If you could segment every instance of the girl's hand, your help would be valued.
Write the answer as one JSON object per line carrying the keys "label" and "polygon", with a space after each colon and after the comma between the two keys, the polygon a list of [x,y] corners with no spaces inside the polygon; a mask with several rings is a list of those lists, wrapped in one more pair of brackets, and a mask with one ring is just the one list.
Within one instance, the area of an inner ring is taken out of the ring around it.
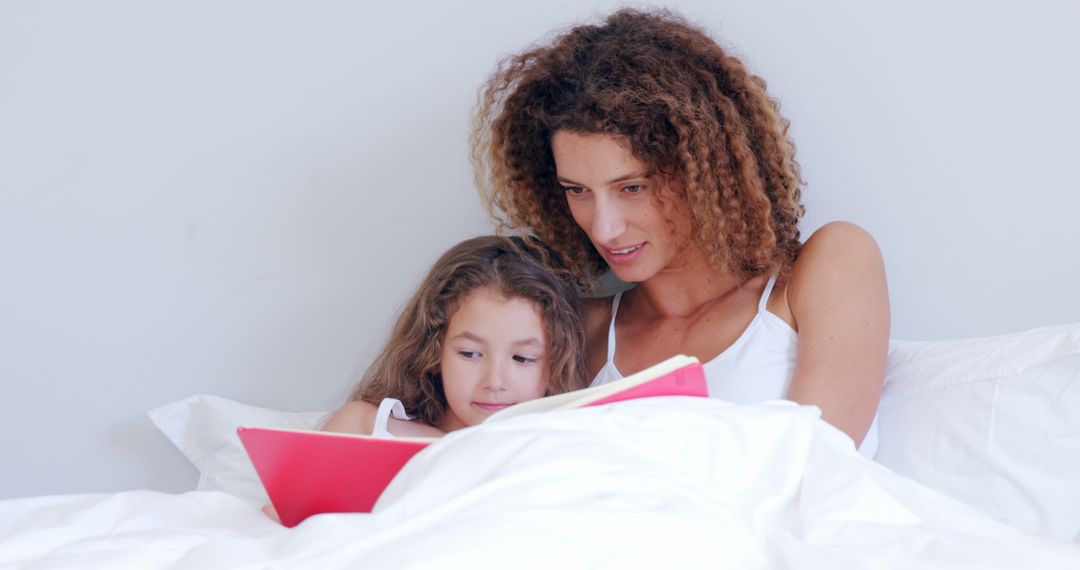
{"label": "girl's hand", "polygon": [[269,517],[276,522],[280,524],[281,522],[276,510],[271,503],[267,503],[267,504],[263,506],[261,510]]}

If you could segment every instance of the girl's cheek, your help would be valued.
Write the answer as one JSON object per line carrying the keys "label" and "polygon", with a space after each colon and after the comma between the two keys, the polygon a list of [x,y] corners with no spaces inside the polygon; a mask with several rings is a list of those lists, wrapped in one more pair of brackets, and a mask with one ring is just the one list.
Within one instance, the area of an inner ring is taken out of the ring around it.
{"label": "girl's cheek", "polygon": [[548,386],[549,384],[547,376],[541,375],[539,379],[534,384],[535,387],[533,391],[533,398],[537,398],[545,396],[548,392]]}

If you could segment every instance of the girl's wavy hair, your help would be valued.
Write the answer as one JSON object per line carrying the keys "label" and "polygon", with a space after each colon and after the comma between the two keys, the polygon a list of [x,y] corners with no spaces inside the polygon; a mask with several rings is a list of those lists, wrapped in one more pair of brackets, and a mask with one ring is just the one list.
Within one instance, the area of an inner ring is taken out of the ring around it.
{"label": "girl's wavy hair", "polygon": [[482,236],[459,243],[441,256],[400,314],[384,347],[352,393],[350,400],[362,400],[378,405],[383,398],[392,397],[401,400],[407,412],[428,425],[439,425],[448,408],[440,372],[440,356],[450,318],[465,297],[478,289],[487,287],[509,298],[521,298],[532,302],[540,312],[546,330],[547,394],[556,394],[585,387],[587,381],[585,363],[585,338],[580,298],[564,269],[561,275],[549,270],[547,264],[557,264],[556,259],[516,237]]}
{"label": "girl's wavy hair", "polygon": [[787,134],[789,122],[779,114],[779,103],[767,95],[765,81],[755,76],[698,28],[670,12],[621,9],[598,25],[581,25],[564,32],[549,43],[504,59],[480,91],[471,138],[476,179],[488,211],[502,232],[511,229],[537,237],[565,261],[581,286],[589,288],[606,265],[583,231],[572,218],[557,176],[550,142],[557,131],[616,136],[655,175],[664,176],[691,213],[690,238],[703,246],[711,262],[746,274],[787,273],[800,248],[799,221],[805,211],[800,198],[801,177],[794,146]]}

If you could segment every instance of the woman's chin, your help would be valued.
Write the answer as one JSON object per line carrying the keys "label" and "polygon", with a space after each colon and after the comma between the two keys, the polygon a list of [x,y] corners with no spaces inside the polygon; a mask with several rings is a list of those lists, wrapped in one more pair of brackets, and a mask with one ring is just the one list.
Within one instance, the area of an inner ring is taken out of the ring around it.
{"label": "woman's chin", "polygon": [[616,278],[625,283],[641,283],[657,273],[642,265],[624,266],[617,267],[609,265],[611,272]]}

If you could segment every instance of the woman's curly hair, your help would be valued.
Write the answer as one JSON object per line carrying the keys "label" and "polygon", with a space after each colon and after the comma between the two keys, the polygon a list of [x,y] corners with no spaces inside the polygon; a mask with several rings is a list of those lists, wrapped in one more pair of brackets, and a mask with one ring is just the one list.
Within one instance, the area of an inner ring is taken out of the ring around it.
{"label": "woman's curly hair", "polygon": [[703,245],[711,262],[747,274],[788,271],[800,248],[799,221],[805,211],[800,199],[801,178],[794,145],[787,136],[789,122],[779,114],[779,104],[767,95],[765,83],[698,28],[667,11],[645,12],[626,8],[609,16],[602,24],[576,26],[548,43],[503,60],[480,92],[471,139],[477,181],[488,211],[503,232],[510,229],[535,237],[549,246],[569,267],[580,284],[589,289],[607,265],[573,219],[558,180],[550,141],[557,131],[614,136],[623,141],[651,173],[666,177],[692,214],[691,239]]}

